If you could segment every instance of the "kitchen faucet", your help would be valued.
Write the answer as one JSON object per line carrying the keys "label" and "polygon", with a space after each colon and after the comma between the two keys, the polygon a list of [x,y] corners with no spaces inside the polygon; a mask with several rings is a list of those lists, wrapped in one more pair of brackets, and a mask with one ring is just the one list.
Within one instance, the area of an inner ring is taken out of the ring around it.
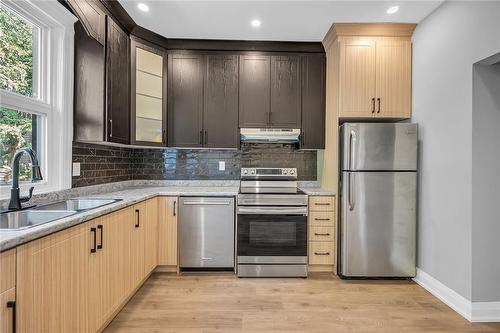
{"label": "kitchen faucet", "polygon": [[19,180],[19,168],[20,160],[23,154],[23,153],[27,153],[31,159],[32,167],[32,181],[39,181],[43,179],[42,176],[37,156],[33,149],[28,147],[19,149],[15,152],[12,163],[12,184],[10,202],[8,208],[10,210],[18,210],[22,208],[21,203],[28,201],[31,199],[34,187],[30,187],[29,191],[29,195],[25,197],[20,197]]}

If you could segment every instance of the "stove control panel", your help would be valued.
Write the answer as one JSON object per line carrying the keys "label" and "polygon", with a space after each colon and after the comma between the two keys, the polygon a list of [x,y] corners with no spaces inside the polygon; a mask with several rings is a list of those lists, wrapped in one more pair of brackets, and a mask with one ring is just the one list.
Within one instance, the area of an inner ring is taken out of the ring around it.
{"label": "stove control panel", "polygon": [[275,179],[284,179],[297,178],[297,168],[241,168],[241,175],[242,179],[249,178],[258,178],[262,179],[266,178]]}

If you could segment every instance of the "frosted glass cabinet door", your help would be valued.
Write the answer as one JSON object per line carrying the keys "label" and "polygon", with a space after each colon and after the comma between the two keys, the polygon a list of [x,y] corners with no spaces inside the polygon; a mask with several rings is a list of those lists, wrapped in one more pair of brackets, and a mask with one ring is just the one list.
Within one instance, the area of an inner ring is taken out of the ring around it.
{"label": "frosted glass cabinet door", "polygon": [[135,109],[132,116],[134,123],[134,143],[145,144],[153,144],[162,145],[166,144],[165,122],[166,100],[166,96],[164,92],[164,83],[166,79],[164,73],[166,56],[162,51],[141,43],[133,41],[132,46],[132,71],[134,75],[133,82],[133,88],[135,101],[132,105]]}

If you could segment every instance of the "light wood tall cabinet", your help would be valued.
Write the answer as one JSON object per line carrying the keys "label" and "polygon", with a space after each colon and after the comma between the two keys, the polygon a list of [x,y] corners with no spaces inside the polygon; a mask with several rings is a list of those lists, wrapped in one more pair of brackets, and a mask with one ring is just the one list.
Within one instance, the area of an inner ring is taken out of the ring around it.
{"label": "light wood tall cabinet", "polygon": [[338,114],[340,118],[385,118],[402,119],[411,117],[411,84],[412,62],[412,49],[411,36],[415,27],[415,24],[334,24],[325,38],[325,44],[336,47],[338,56],[336,75],[332,80],[338,80]]}
{"label": "light wood tall cabinet", "polygon": [[0,253],[0,333],[13,333],[15,329],[16,318],[16,280],[15,282],[16,274],[16,250],[15,249]]}
{"label": "light wood tall cabinet", "polygon": [[158,265],[168,266],[176,271],[178,264],[178,254],[177,231],[178,205],[178,197],[159,197],[158,200],[159,211],[158,228]]}

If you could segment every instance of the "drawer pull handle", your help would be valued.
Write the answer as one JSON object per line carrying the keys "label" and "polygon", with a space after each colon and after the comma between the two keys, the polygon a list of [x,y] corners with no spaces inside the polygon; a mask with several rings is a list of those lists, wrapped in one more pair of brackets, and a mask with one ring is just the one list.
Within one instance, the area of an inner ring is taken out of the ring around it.
{"label": "drawer pull handle", "polygon": [[329,203],[315,203],[315,205],[320,206],[328,206],[331,204]]}
{"label": "drawer pull handle", "polygon": [[314,252],[315,255],[330,255],[330,252]]}
{"label": "drawer pull handle", "polygon": [[330,233],[315,233],[316,236],[330,236]]}
{"label": "drawer pull handle", "polygon": [[14,301],[9,301],[6,303],[6,307],[12,309],[12,332],[15,333],[16,331],[16,302]]}
{"label": "drawer pull handle", "polygon": [[330,218],[315,218],[316,221],[330,221]]}

